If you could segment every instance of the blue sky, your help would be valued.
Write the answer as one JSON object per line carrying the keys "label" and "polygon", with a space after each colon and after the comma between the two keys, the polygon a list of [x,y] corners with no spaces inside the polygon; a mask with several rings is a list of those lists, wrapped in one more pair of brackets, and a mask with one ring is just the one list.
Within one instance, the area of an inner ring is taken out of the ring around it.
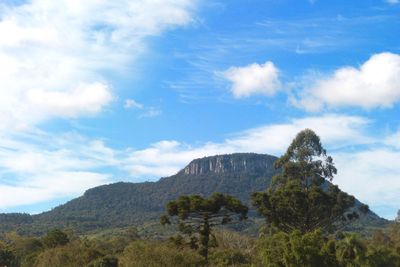
{"label": "blue sky", "polygon": [[96,0],[84,1],[67,1],[34,0],[30,1],[1,1],[0,6],[0,143],[0,212],[42,212],[81,194],[87,189],[97,185],[119,181],[140,182],[174,174],[194,158],[217,154],[240,152],[254,152],[281,155],[297,132],[305,128],[314,128],[336,163],[339,175],[333,180],[344,190],[354,195],[383,217],[393,218],[400,207],[400,94],[400,4],[398,0],[356,1],[258,0],[240,1],[171,0],[115,1]]}

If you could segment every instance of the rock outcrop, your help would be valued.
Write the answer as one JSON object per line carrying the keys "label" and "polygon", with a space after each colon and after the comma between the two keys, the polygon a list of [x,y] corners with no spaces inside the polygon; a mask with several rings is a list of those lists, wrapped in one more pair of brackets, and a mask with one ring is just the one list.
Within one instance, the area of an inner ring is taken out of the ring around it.
{"label": "rock outcrop", "polygon": [[207,157],[203,158],[194,160],[181,171],[183,173],[187,175],[200,175],[212,173],[218,174],[227,173],[237,173],[241,172],[252,173],[258,173],[273,169],[273,164],[276,159],[277,158],[272,156],[249,153],[236,153],[238,154],[222,155]]}

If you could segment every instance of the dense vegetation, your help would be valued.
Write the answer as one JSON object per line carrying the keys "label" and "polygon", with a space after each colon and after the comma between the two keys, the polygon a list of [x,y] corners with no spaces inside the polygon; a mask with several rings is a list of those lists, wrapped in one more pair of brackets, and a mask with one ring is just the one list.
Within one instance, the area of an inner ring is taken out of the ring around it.
{"label": "dense vegetation", "polygon": [[266,222],[272,226],[287,233],[297,230],[303,234],[314,231],[318,229],[325,230],[332,230],[347,222],[357,219],[361,213],[365,214],[370,209],[365,205],[356,206],[355,198],[344,192],[340,191],[338,187],[330,183],[337,171],[332,158],[326,154],[326,151],[321,144],[320,139],[312,130],[306,129],[298,134],[283,156],[278,159],[275,163],[275,167],[282,170],[282,172],[273,177],[272,183],[266,192],[258,192],[253,194],[253,204],[262,215],[266,218]]}
{"label": "dense vegetation", "polygon": [[[301,266],[320,267],[324,266],[335,267],[363,266],[372,267],[395,267],[400,266],[400,223],[396,223],[375,233],[370,237],[366,238],[353,234],[339,232],[334,235],[325,235],[319,230],[302,235],[299,231],[295,231],[289,234],[267,228],[260,232],[259,237],[255,238],[235,232],[223,230],[217,230],[214,234],[214,245],[210,247],[209,257],[209,266],[287,266],[296,267]],[[61,235],[59,231],[52,231],[41,238],[19,236],[14,233],[8,233],[4,241],[0,243],[0,266],[17,267],[74,267],[78,266],[89,267],[99,267],[132,266],[136,267],[161,266],[204,266],[205,262],[202,256],[188,247],[180,245],[172,240],[163,240],[145,239],[138,236],[134,228],[127,228],[117,233],[101,236],[77,236],[72,232],[65,229]]]}
{"label": "dense vegetation", "polygon": [[189,238],[186,242],[179,234],[174,240],[176,244],[183,245],[188,244],[191,249],[199,249],[200,253],[208,263],[209,246],[211,242],[210,238],[213,237],[213,228],[220,225],[224,225],[247,219],[248,207],[236,199],[231,196],[219,193],[215,193],[209,198],[204,198],[198,195],[190,196],[181,196],[176,200],[171,201],[166,205],[167,213],[160,218],[161,225],[170,224],[175,221],[179,226],[178,230]]}

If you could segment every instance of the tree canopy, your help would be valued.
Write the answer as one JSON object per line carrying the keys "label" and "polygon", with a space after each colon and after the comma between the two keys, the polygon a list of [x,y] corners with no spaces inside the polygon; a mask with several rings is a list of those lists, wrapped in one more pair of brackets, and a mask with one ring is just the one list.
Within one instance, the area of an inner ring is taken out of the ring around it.
{"label": "tree canopy", "polygon": [[368,207],[362,205],[356,208],[355,198],[343,192],[336,186],[330,183],[333,179],[337,171],[332,158],[326,154],[326,150],[322,146],[319,136],[309,129],[305,129],[299,133],[288,148],[285,154],[278,159],[275,163],[275,168],[282,169],[281,173],[273,177],[271,185],[267,191],[254,193],[252,197],[252,203],[257,209],[266,219],[267,223],[287,233],[297,230],[303,233],[311,232],[317,229],[330,230],[337,228],[339,224],[357,218],[360,212],[364,212],[368,211]]}
{"label": "tree canopy", "polygon": [[237,199],[231,196],[218,193],[214,193],[210,198],[204,198],[198,195],[188,196],[182,196],[175,200],[169,202],[166,207],[167,215],[162,216],[160,219],[162,225],[170,224],[173,219],[179,226],[180,232],[189,236],[190,240],[189,242],[192,248],[200,248],[200,254],[204,256],[207,261],[208,257],[208,251],[212,227],[226,224],[247,219],[248,208]]}

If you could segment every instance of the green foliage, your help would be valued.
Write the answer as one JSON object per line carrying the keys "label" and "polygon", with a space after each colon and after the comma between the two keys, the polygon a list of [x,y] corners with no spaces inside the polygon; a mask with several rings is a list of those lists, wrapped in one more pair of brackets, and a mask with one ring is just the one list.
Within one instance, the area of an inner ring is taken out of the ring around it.
{"label": "green foliage", "polygon": [[303,235],[298,231],[290,233],[279,232],[269,237],[264,237],[260,238],[257,248],[260,260],[264,266],[285,266],[289,267],[306,266],[312,267],[329,266],[337,266],[336,262],[334,246],[324,237],[321,231],[310,232]]}
{"label": "green foliage", "polygon": [[211,253],[209,262],[211,266],[219,267],[232,266],[250,266],[251,259],[250,259],[240,251],[236,250],[228,249],[224,250],[218,250]]}
{"label": "green foliage", "polygon": [[114,257],[110,256],[106,256],[96,260],[88,265],[87,267],[118,267],[118,259]]}
{"label": "green foliage", "polygon": [[[170,224],[172,219],[176,219],[176,223],[179,224],[179,231],[189,237],[189,243],[192,248],[199,248],[200,254],[204,256],[207,262],[211,234],[213,226],[223,225],[237,221],[241,221],[247,219],[248,208],[237,199],[231,196],[219,193],[215,193],[209,198],[204,198],[198,195],[190,196],[180,196],[177,200],[171,201],[167,204],[167,215],[162,216],[160,219],[161,225]],[[174,242],[179,244],[182,240],[182,239],[178,237]]]}
{"label": "green foliage", "polygon": [[69,241],[67,234],[62,231],[58,229],[53,229],[55,230],[50,231],[47,235],[42,238],[42,241],[44,245],[48,248],[54,248],[58,246],[62,246],[67,244]]}
{"label": "green foliage", "polygon": [[75,241],[69,243],[66,245],[47,249],[39,255],[34,266],[37,267],[46,267],[50,266],[55,267],[68,267],[85,266],[98,258],[104,256],[102,254],[90,247],[86,245],[80,241]]}
{"label": "green foliage", "polygon": [[364,266],[366,263],[366,253],[367,249],[364,243],[354,234],[347,234],[337,245],[336,252],[337,258],[339,262],[340,262],[342,266]]}
{"label": "green foliage", "polygon": [[204,261],[202,257],[193,252],[189,250],[178,250],[172,247],[168,246],[164,244],[144,242],[142,241],[135,241],[126,248],[120,258],[120,267],[160,267],[164,266],[166,267],[170,266],[179,267],[191,267],[204,266]]}
{"label": "green foliage", "polygon": [[0,249],[0,266],[12,267],[16,266],[14,267],[18,266],[17,264],[17,260],[15,256],[11,250],[7,249]]}
{"label": "green foliage", "polygon": [[[300,132],[293,141],[284,155],[275,162],[275,168],[282,168],[282,172],[274,177],[271,185],[266,192],[262,192],[254,193],[252,197],[253,204],[258,210],[260,214],[264,216],[269,224],[287,233],[297,230],[303,233],[311,232],[317,229],[330,230],[338,226],[338,222],[350,221],[358,217],[358,213],[349,209],[355,205],[355,198],[339,190],[339,188],[329,183],[333,178],[337,171],[331,157],[326,155],[326,151],[322,146],[319,137],[311,130],[307,129]],[[368,211],[367,206],[361,206],[360,210],[364,213]]]}
{"label": "green foliage", "polygon": [[[371,238],[363,238],[355,234],[339,233],[334,236],[327,236],[319,230],[302,234],[298,231],[287,233],[273,229],[265,230],[263,236],[257,239],[234,232],[216,228],[210,240],[214,239],[218,246],[210,248],[208,266],[212,267],[231,266],[251,267],[260,266],[283,266],[292,267],[296,266],[311,267],[315,266],[344,267],[400,267],[400,224],[392,224],[391,227],[375,232]],[[80,266],[84,267],[151,266],[205,266],[206,262],[204,258],[184,245],[176,247],[168,241],[156,240],[140,240],[134,227],[123,231],[96,237],[73,237],[69,234],[71,241],[64,245],[53,247],[43,246],[41,238],[23,237],[13,233],[7,234],[7,242],[0,242],[0,266],[17,267],[71,267]]]}
{"label": "green foliage", "polygon": [[25,267],[29,267],[33,266],[35,261],[37,257],[44,249],[43,243],[39,239],[31,237],[23,237],[18,235],[14,234],[7,235],[10,240],[10,248],[13,252],[20,266]]}

